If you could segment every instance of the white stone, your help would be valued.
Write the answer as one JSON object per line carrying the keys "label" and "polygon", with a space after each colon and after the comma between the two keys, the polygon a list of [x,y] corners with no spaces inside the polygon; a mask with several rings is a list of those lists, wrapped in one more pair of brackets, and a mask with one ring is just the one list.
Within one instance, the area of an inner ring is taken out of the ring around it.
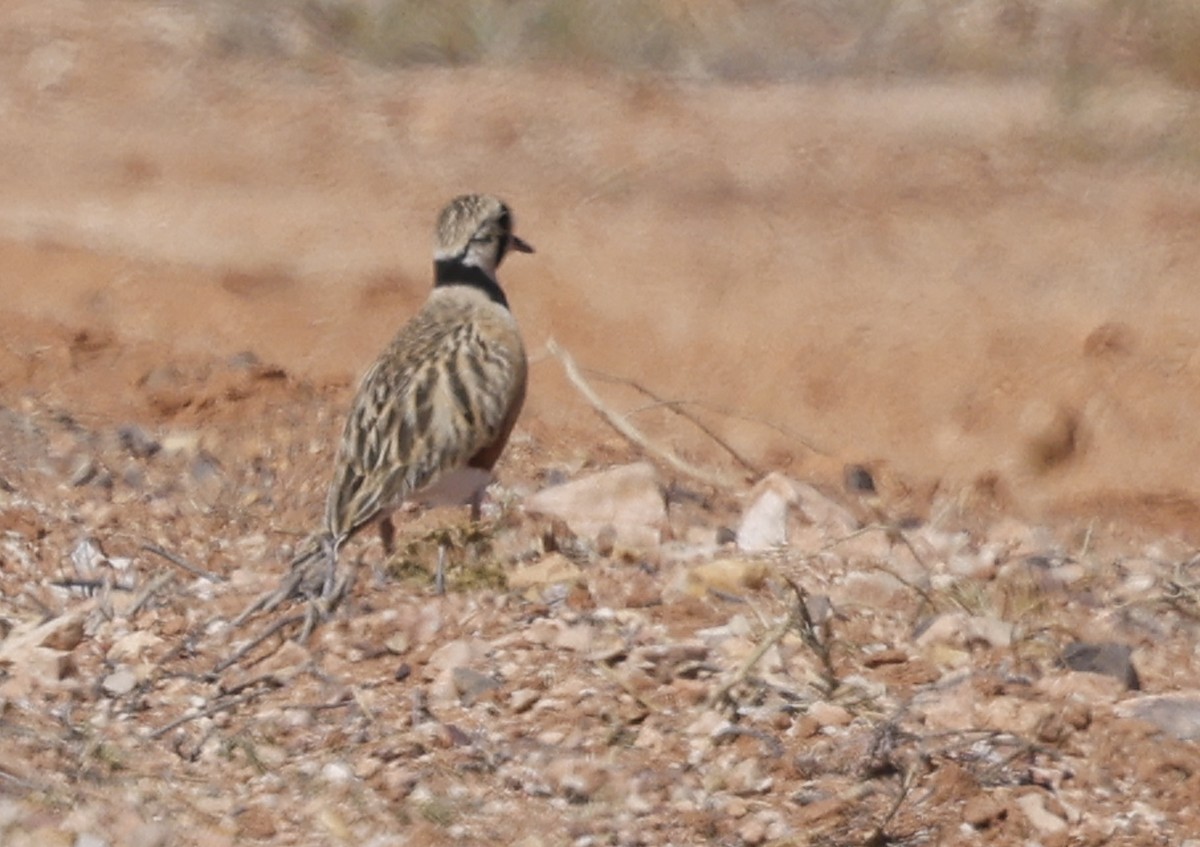
{"label": "white stone", "polygon": [[788,519],[789,509],[797,500],[791,481],[779,474],[769,474],[751,493],[752,501],[743,513],[736,535],[738,548],[747,552],[766,551],[786,546],[788,542]]}
{"label": "white stone", "polygon": [[130,668],[120,668],[104,678],[102,682],[102,687],[106,694],[111,697],[123,696],[133,690],[137,683],[137,676]]}
{"label": "white stone", "polygon": [[1068,823],[1062,818],[1047,809],[1045,803],[1045,799],[1040,793],[1029,793],[1017,798],[1016,803],[1032,826],[1043,834],[1054,834],[1066,831]]}

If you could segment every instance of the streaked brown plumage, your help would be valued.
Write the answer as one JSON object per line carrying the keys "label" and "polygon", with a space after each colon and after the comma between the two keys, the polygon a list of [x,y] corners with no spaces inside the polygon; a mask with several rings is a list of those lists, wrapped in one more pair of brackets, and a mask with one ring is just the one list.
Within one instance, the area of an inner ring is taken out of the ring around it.
{"label": "streaked brown plumage", "polygon": [[291,573],[280,588],[243,613],[239,621],[260,609],[269,609],[296,595],[322,598],[325,613],[339,601],[346,588],[346,577],[336,573],[336,556],[342,544],[368,525],[380,521],[387,545],[390,539],[390,513],[406,501],[417,500],[458,472],[474,469],[469,499],[476,517],[487,476],[504,448],[524,401],[527,366],[521,335],[494,273],[509,249],[532,253],[532,248],[512,233],[512,214],[504,202],[487,195],[463,195],[452,200],[439,215],[435,239],[435,281],[432,293],[417,314],[402,328],[362,380],[343,431],[327,501],[324,532],[310,540],[293,562]]}

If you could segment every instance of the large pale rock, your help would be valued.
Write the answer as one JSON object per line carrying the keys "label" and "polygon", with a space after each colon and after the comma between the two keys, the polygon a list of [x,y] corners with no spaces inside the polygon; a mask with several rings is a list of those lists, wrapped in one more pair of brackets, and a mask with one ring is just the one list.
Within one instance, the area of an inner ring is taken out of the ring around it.
{"label": "large pale rock", "polygon": [[793,480],[782,474],[772,472],[762,479],[749,495],[750,504],[743,513],[736,535],[738,548],[747,552],[761,552],[785,546],[789,543],[789,517],[794,508],[806,524],[819,528],[824,534],[836,536],[850,534],[859,524],[851,512],[810,485]]}
{"label": "large pale rock", "polygon": [[821,528],[831,535],[838,536],[846,535],[858,529],[861,524],[849,509],[829,497],[810,484],[793,481],[792,485],[799,513],[808,523]]}
{"label": "large pale rock", "polygon": [[1182,691],[1163,695],[1150,695],[1133,698],[1119,704],[1115,710],[1121,717],[1138,719],[1153,724],[1165,733],[1181,740],[1190,741],[1200,740],[1200,691]]}
{"label": "large pale rock", "polygon": [[563,519],[575,535],[595,540],[601,534],[615,533],[615,544],[626,547],[650,547],[659,545],[667,514],[664,496],[655,470],[651,464],[642,462],[613,468],[537,492],[527,498],[523,507],[529,513]]}
{"label": "large pale rock", "polygon": [[71,652],[83,638],[84,612],[76,612],[71,614],[61,615],[45,622],[29,621],[16,625],[0,644],[0,697],[18,698],[27,697],[36,687],[51,685],[75,673],[75,665],[71,657]]}
{"label": "large pale rock", "polygon": [[1017,798],[1015,802],[1033,828],[1043,835],[1052,835],[1064,832],[1068,829],[1067,822],[1061,817],[1047,807],[1046,799],[1041,793],[1031,792]]}
{"label": "large pale rock", "polygon": [[507,580],[509,587],[518,590],[564,582],[574,582],[582,578],[582,572],[578,565],[559,553],[553,553],[533,563],[518,567],[509,574]]}

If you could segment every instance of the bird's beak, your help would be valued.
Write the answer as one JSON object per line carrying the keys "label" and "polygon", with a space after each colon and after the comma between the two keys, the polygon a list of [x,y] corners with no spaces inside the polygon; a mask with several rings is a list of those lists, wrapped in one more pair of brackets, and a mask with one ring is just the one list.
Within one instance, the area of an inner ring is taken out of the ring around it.
{"label": "bird's beak", "polygon": [[509,238],[510,239],[509,246],[516,251],[526,253],[534,253],[535,251],[533,247],[528,243],[515,235],[510,235]]}

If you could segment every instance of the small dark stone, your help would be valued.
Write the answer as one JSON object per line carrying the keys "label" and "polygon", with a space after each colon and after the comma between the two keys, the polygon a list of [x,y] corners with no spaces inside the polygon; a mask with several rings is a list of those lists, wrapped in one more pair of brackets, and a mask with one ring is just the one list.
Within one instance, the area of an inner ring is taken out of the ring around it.
{"label": "small dark stone", "polygon": [[412,669],[408,663],[402,663],[396,670],[393,675],[394,681],[404,681],[411,675]]}
{"label": "small dark stone", "polygon": [[130,424],[119,428],[117,432],[118,444],[135,458],[142,459],[152,457],[161,450],[161,444],[146,433],[140,426]]}
{"label": "small dark stone", "polygon": [[240,370],[247,370],[257,368],[261,363],[259,357],[252,351],[246,350],[233,355],[228,361],[228,365],[231,369]]}
{"label": "small dark stone", "polygon": [[1115,642],[1073,642],[1064,648],[1061,657],[1062,664],[1071,670],[1104,674],[1120,680],[1131,690],[1140,690],[1140,679],[1131,660],[1131,649],[1128,645]]}
{"label": "small dark stone", "polygon": [[707,508],[709,504],[709,498],[701,492],[681,485],[673,481],[667,487],[665,493],[665,499],[668,505],[677,504],[695,504]]}
{"label": "small dark stone", "polygon": [[211,479],[221,479],[221,466],[219,461],[207,451],[201,451],[191,463],[190,472],[194,481],[198,483],[204,483]]}
{"label": "small dark stone", "polygon": [[724,546],[725,545],[735,544],[737,540],[736,530],[725,526],[718,527],[716,538],[718,545]]}
{"label": "small dark stone", "polygon": [[851,464],[844,467],[844,484],[849,491],[864,494],[873,494],[877,492],[873,476],[867,468],[858,464]]}
{"label": "small dark stone", "polygon": [[121,482],[126,486],[135,490],[141,490],[146,484],[145,471],[140,467],[130,462],[122,471],[120,477]]}
{"label": "small dark stone", "polygon": [[501,687],[502,683],[490,675],[464,667],[453,668],[452,675],[455,687],[458,692],[463,705],[469,707],[485,694]]}
{"label": "small dark stone", "polygon": [[70,484],[75,487],[80,487],[88,484],[97,478],[99,468],[95,461],[88,457],[83,457],[76,465],[70,477]]}

